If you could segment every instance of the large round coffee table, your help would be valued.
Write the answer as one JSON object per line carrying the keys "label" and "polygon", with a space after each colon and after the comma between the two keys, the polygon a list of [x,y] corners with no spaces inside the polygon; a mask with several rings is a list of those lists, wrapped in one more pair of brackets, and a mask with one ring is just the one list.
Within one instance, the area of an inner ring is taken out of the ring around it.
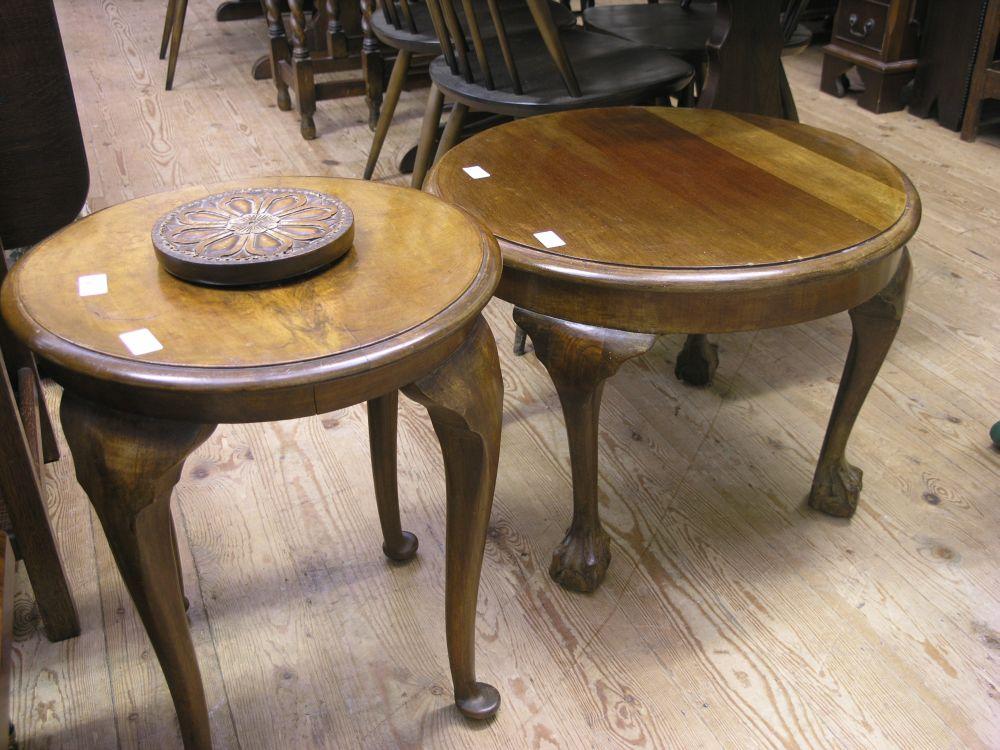
{"label": "large round coffee table", "polygon": [[[401,530],[396,485],[396,422],[397,388],[427,407],[443,451],[447,484],[446,634],[457,705],[470,718],[487,718],[499,708],[498,691],[474,678],[474,633],[478,584],[496,475],[501,422],[502,385],[494,339],[480,313],[500,279],[501,259],[495,240],[464,213],[424,193],[354,180],[283,178],[195,187],[136,199],[87,216],[43,242],[18,264],[3,286],[1,311],[15,333],[45,361],[47,370],[63,387],[61,418],[80,482],[99,516],[114,556],[164,671],[188,749],[211,746],[205,698],[185,613],[181,577],[169,501],[186,457],[211,435],[217,423],[241,423],[305,417],[368,401],[373,471],[386,555],[401,561],[416,553],[416,537]],[[174,207],[210,193],[257,186],[297,187],[337,195],[354,210],[354,247],[330,268],[277,285],[254,288],[211,288],[180,281],[159,268],[149,237],[155,219]],[[80,278],[106,275],[106,291]]]}
{"label": "large round coffee table", "polygon": [[648,351],[658,334],[731,332],[784,326],[849,310],[855,333],[808,499],[813,508],[838,516],[850,516],[857,506],[862,472],[845,461],[845,448],[852,426],[892,342],[902,315],[911,266],[905,245],[919,224],[920,202],[912,184],[891,163],[844,137],[783,120],[713,111],[639,107],[576,111],[516,121],[478,134],[448,152],[430,173],[425,189],[471,212],[498,237],[505,269],[497,294],[515,305],[514,319],[532,338],[536,354],[550,372],[563,407],[570,444],[574,502],[571,525],[553,557],[549,574],[567,588],[589,592],[600,584],[610,560],[609,541],[597,514],[597,429],[603,383],[624,361]]}

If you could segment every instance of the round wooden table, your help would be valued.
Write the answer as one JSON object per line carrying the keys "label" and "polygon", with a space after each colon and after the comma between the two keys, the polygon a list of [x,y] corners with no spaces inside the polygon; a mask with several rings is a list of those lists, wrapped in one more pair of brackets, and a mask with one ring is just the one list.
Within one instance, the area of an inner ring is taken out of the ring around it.
{"label": "round wooden table", "polygon": [[603,383],[625,360],[648,351],[658,333],[731,332],[789,325],[849,310],[855,334],[812,485],[809,504],[829,514],[848,517],[856,510],[862,472],[846,462],[844,453],[849,433],[899,326],[911,269],[906,244],[920,221],[920,199],[908,179],[886,160],[846,138],[784,120],[714,111],[661,108],[620,108],[576,111],[516,121],[478,134],[447,153],[430,173],[426,189],[475,215],[499,238],[505,269],[497,295],[515,304],[515,320],[532,338],[536,353],[553,378],[565,414],[572,461],[574,509],[569,531],[554,553],[550,574],[567,588],[589,592],[600,584],[610,559],[608,538],[599,521],[597,498],[597,423]]}
{"label": "round wooden table", "polygon": [[[459,210],[420,192],[354,180],[274,178],[191,188],[139,198],[87,216],[41,243],[16,267],[2,288],[2,313],[16,335],[46,361],[46,368],[63,387],[61,418],[79,479],[99,516],[119,568],[152,643],[171,691],[186,748],[210,748],[209,720],[195,654],[185,616],[182,583],[169,502],[185,458],[211,435],[216,424],[279,420],[323,413],[368,401],[374,483],[387,556],[399,560],[414,555],[416,537],[401,530],[396,489],[396,389],[427,407],[441,444],[447,477],[446,630],[456,702],[466,716],[485,719],[497,710],[500,696],[492,686],[475,682],[474,630],[479,577],[496,475],[501,424],[502,384],[494,339],[480,313],[499,281],[502,261],[495,240]],[[170,209],[201,196],[230,189],[263,186],[299,187],[340,196],[355,212],[355,247],[328,269],[277,285],[254,288],[211,288],[180,281],[159,268],[149,235],[155,220]],[[106,289],[85,279],[105,274]]]}

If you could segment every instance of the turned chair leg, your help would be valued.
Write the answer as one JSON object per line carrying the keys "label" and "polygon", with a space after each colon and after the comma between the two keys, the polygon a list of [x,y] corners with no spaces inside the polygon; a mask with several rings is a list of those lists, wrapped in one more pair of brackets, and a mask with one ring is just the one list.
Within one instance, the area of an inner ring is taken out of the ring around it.
{"label": "turned chair leg", "polygon": [[573,486],[573,514],[571,523],[564,539],[554,552],[549,575],[563,587],[584,593],[595,590],[603,579],[610,561],[609,536],[600,523],[598,504],[598,464],[597,445],[600,405],[605,380],[616,372],[625,361],[648,351],[656,341],[655,335],[612,330],[564,321],[515,307],[514,320],[531,338],[536,355],[548,371],[554,383],[562,405],[569,443]]}
{"label": "turned chair leg", "polygon": [[372,144],[363,175],[363,179],[370,180],[373,174],[402,90],[408,76],[411,53],[405,50],[400,50],[394,63],[384,101],[374,135]]}
{"label": "turned chair leg", "polygon": [[328,20],[326,38],[328,56],[334,59],[341,59],[349,56],[347,36],[340,20],[340,0],[325,0],[325,7]]}
{"label": "turned chair leg", "polygon": [[169,501],[186,457],[210,436],[215,426],[145,418],[108,409],[84,400],[67,391],[63,395],[60,416],[76,468],[77,479],[86,492],[103,527],[116,563],[140,616],[163,671],[178,717],[185,748],[211,749],[210,725],[203,687],[186,617]]}
{"label": "turned chair leg", "polygon": [[434,158],[434,163],[441,159],[445,153],[453,147],[457,142],[466,116],[469,110],[468,106],[456,101],[452,110],[442,134]]}
{"label": "turned chair leg", "polygon": [[159,59],[163,60],[166,56],[168,46],[170,39],[172,27],[176,10],[176,0],[167,0],[167,4],[159,54]]}
{"label": "turned chair leg", "polygon": [[291,99],[288,87],[282,74],[281,64],[290,62],[290,52],[282,16],[280,0],[264,0],[265,11],[268,25],[270,70],[276,89],[276,101],[278,109],[282,111],[289,111],[291,107]]}
{"label": "turned chair leg", "polygon": [[[370,15],[375,11],[376,0],[360,0],[362,41],[361,50],[362,75],[365,86],[365,98],[369,113],[368,122],[370,129],[375,130],[381,118],[381,109],[383,100],[384,70],[385,61],[381,45],[374,33]],[[395,75],[398,57],[391,75]]]}
{"label": "turned chair leg", "polygon": [[174,4],[173,17],[173,24],[171,32],[165,89],[169,91],[172,88],[185,19],[188,0],[173,0]]}
{"label": "turned chair leg", "polygon": [[700,386],[705,386],[711,383],[718,365],[718,345],[709,341],[705,334],[689,334],[676,360],[675,367],[675,373],[676,377],[691,385]]}
{"label": "turned chair leg", "polygon": [[888,285],[871,299],[850,310],[853,329],[852,341],[813,480],[809,501],[810,507],[833,516],[850,517],[856,510],[862,484],[862,470],[848,463],[845,457],[846,446],[855,421],[896,335],[904,310],[911,272],[911,263],[908,250],[904,249],[901,261],[896,273]]}
{"label": "turned chair leg", "polygon": [[427,172],[430,166],[444,101],[442,92],[432,82],[422,125],[413,172],[411,179],[411,187],[421,189]]}
{"label": "turned chair leg", "polygon": [[376,500],[383,537],[383,552],[390,559],[400,562],[411,559],[416,553],[418,546],[417,536],[401,529],[397,481],[397,427],[398,391],[393,392],[367,402],[371,458]]}
{"label": "turned chair leg", "polygon": [[404,393],[427,408],[442,448],[445,467],[447,503],[446,558],[446,636],[457,707],[465,716],[484,720],[496,713],[500,703],[499,693],[492,685],[476,681],[475,662],[475,632],[476,606],[482,562],[496,479],[501,431],[503,387],[495,341],[485,320],[480,315],[471,338],[435,371],[403,389]]}
{"label": "turned chair leg", "polygon": [[293,47],[292,52],[292,75],[295,91],[296,102],[300,118],[300,133],[305,140],[316,139],[316,129],[313,115],[316,109],[315,81],[307,34],[306,23],[302,0],[289,0],[290,18],[290,27]]}

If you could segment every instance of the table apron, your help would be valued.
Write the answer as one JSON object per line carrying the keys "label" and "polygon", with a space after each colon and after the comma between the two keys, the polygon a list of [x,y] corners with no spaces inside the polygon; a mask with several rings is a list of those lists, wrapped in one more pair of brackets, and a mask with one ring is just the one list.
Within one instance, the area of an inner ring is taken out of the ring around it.
{"label": "table apron", "polygon": [[720,284],[714,288],[705,285],[656,289],[601,286],[535,274],[507,265],[495,295],[517,306],[564,320],[615,329],[647,333],[725,333],[778,327],[817,319],[850,309],[873,297],[888,284],[900,263],[904,245],[859,267],[835,274],[802,277],[785,285],[772,284],[755,286],[748,283]]}
{"label": "table apron", "polygon": [[265,377],[252,386],[181,388],[167,384],[126,384],[99,379],[76,372],[50,360],[45,360],[47,373],[60,385],[81,397],[117,410],[156,418],[210,424],[236,424],[284,420],[322,414],[364,402],[405,386],[432,372],[462,345],[478,319],[478,315],[453,333],[399,360],[355,374],[324,381],[270,385]]}

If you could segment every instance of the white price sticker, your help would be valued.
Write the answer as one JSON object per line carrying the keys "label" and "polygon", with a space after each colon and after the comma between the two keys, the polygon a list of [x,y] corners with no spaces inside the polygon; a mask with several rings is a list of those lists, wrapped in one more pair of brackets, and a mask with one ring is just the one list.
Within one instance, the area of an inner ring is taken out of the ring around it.
{"label": "white price sticker", "polygon": [[99,274],[86,275],[78,277],[78,294],[82,297],[102,295],[108,293],[108,280],[106,274]]}
{"label": "white price sticker", "polygon": [[481,179],[490,177],[490,173],[478,165],[472,165],[474,166],[464,167],[463,170],[467,175],[473,179]]}
{"label": "white price sticker", "polygon": [[148,329],[144,328],[120,334],[119,337],[128,350],[135,356],[139,356],[164,349],[162,345]]}
{"label": "white price sticker", "polygon": [[547,230],[548,231],[538,232],[533,235],[544,247],[549,249],[557,247],[565,246],[566,242],[553,231]]}

